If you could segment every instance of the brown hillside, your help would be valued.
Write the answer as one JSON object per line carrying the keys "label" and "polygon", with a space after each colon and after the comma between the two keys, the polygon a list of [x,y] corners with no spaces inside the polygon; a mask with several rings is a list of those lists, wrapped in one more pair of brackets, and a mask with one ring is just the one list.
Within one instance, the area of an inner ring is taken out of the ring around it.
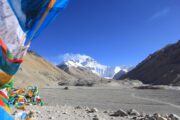
{"label": "brown hillside", "polygon": [[67,82],[76,80],[76,78],[66,73],[62,70],[61,70],[55,66],[51,64],[41,57],[35,53],[31,51],[32,52],[28,52],[24,59],[24,62],[18,72],[16,76],[15,77],[15,86],[23,87],[31,85],[35,85],[41,87],[46,87],[57,86],[59,82]]}

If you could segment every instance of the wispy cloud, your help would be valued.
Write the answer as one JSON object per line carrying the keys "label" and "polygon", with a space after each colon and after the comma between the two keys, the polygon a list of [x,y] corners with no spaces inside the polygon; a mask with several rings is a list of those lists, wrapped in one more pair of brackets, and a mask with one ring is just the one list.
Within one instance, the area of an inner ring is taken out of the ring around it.
{"label": "wispy cloud", "polygon": [[167,15],[170,11],[170,8],[166,8],[162,9],[162,10],[155,13],[148,19],[151,21],[152,21]]}
{"label": "wispy cloud", "polygon": [[[71,60],[76,61],[80,60],[93,59],[91,57],[84,54],[80,54],[78,53],[79,54],[67,53],[63,55],[63,58],[64,61],[68,61]],[[62,58],[62,57],[59,56],[59,59]]]}
{"label": "wispy cloud", "polygon": [[59,64],[64,61],[72,60],[85,59],[90,58],[90,57],[84,54],[78,54],[70,53],[66,53],[64,54],[60,54],[56,56],[49,56],[45,58],[50,62],[55,65]]}

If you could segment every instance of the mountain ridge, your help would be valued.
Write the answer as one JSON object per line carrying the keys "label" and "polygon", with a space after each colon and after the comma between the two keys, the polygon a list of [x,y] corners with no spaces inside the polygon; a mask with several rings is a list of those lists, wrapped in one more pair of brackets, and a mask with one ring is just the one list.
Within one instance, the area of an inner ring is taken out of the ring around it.
{"label": "mountain ridge", "polygon": [[124,66],[118,66],[114,67],[108,66],[98,63],[95,59],[91,57],[86,55],[76,54],[66,54],[62,63],[61,63],[57,66],[61,66],[65,65],[69,67],[73,67],[78,68],[78,67],[86,69],[99,76],[100,77],[104,78],[108,78],[112,79],[116,73],[118,73],[120,71],[124,71],[126,74],[129,70],[129,68]]}
{"label": "mountain ridge", "polygon": [[118,79],[126,79],[139,80],[146,84],[166,85],[180,85],[180,39],[179,41],[173,44],[170,44],[157,51],[152,54],[151,54],[144,60],[140,63],[131,71],[125,75],[122,76]]}
{"label": "mountain ridge", "polygon": [[28,86],[35,85],[41,88],[46,87],[58,86],[58,83],[63,83],[74,84],[72,83],[78,79],[68,74],[62,70],[58,68],[54,65],[50,63],[36,53],[32,51],[28,51],[26,56],[23,58],[24,62],[22,63],[21,67],[15,76],[15,86],[18,87],[23,87]]}

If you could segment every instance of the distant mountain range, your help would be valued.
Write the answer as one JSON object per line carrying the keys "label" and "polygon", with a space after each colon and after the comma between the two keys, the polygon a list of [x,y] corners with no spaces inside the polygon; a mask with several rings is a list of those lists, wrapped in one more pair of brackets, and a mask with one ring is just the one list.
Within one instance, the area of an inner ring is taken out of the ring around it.
{"label": "distant mountain range", "polygon": [[16,80],[15,85],[19,87],[32,85],[36,85],[40,87],[44,87],[62,85],[66,84],[69,85],[90,85],[102,82],[107,80],[106,78],[121,80],[127,79],[132,80],[139,80],[146,84],[165,85],[180,85],[180,41],[176,42],[178,43],[168,45],[156,52],[150,55],[133,69],[129,67],[119,67],[121,66],[112,67],[100,64],[94,59],[88,56],[84,55],[76,54],[78,55],[70,54],[66,55],[63,62],[57,66],[53,65],[34,52],[29,51],[27,55],[24,59],[24,63],[22,64],[21,68],[18,73],[15,77]]}
{"label": "distant mountain range", "polygon": [[76,68],[74,67],[68,68],[64,66],[64,67],[60,69],[55,65],[54,65],[47,61],[39,55],[36,53],[32,51],[28,51],[27,55],[24,57],[24,61],[15,77],[15,87],[24,87],[33,85],[37,86],[41,88],[51,87],[55,87],[63,85],[85,86],[92,86],[92,85],[104,82],[108,81],[105,79],[100,78],[99,76],[93,73],[92,72],[82,68]]}
{"label": "distant mountain range", "polygon": [[168,45],[165,47],[154,53],[150,55],[143,61],[139,64],[133,70],[128,73],[124,75],[119,77],[118,79],[126,79],[139,80],[146,84],[168,85],[180,85],[180,41],[176,42],[178,43]]}
{"label": "distant mountain range", "polygon": [[[114,67],[103,65],[99,63],[94,59],[89,56],[85,55],[75,54],[67,54],[63,61],[63,62],[58,65],[59,68],[64,69],[65,67],[70,69],[70,68],[73,69],[71,68],[81,69],[92,72],[93,73],[100,77],[105,78],[112,79],[116,74],[120,72],[125,74],[126,73],[130,70],[130,68],[123,66],[118,66]],[[120,74],[122,75],[124,74]]]}

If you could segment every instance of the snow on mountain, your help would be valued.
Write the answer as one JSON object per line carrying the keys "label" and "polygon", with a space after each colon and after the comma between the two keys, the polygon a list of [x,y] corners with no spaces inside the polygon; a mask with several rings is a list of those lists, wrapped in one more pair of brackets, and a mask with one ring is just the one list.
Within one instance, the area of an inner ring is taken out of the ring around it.
{"label": "snow on mountain", "polygon": [[63,62],[59,65],[65,65],[69,67],[83,68],[87,69],[101,77],[106,78],[113,78],[115,74],[119,72],[120,71],[124,71],[126,74],[129,70],[129,68],[124,66],[118,66],[114,67],[103,65],[99,63],[94,59],[89,56],[85,55],[77,54],[65,54],[63,58]]}

